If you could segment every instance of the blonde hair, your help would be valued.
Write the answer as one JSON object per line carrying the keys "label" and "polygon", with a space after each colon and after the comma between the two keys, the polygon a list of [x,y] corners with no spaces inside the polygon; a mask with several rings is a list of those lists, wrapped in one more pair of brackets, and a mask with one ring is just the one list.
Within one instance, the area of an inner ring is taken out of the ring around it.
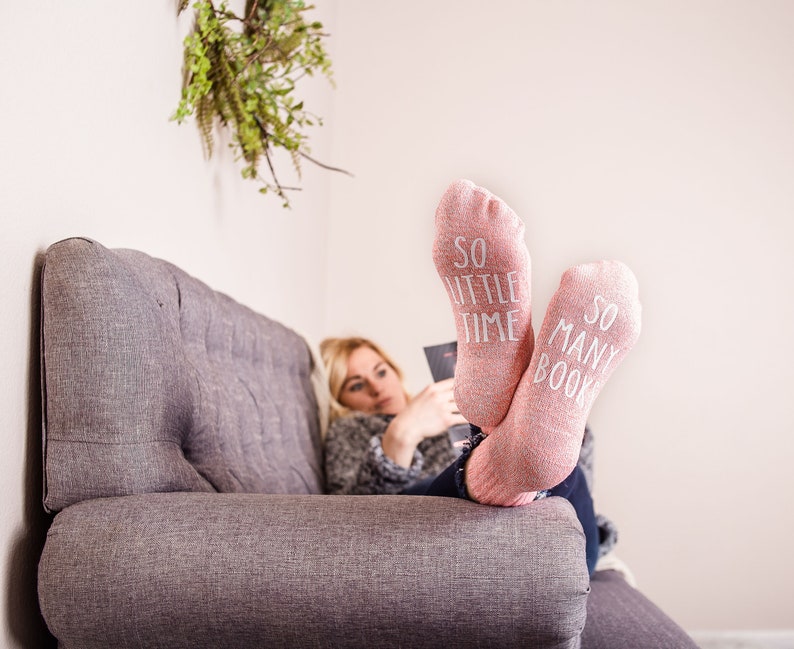
{"label": "blonde hair", "polygon": [[[320,352],[326,371],[331,400],[330,407],[330,421],[351,414],[352,410],[341,404],[339,400],[347,375],[349,358],[353,352],[362,347],[368,347],[384,359],[396,374],[402,384],[404,382],[404,376],[401,369],[381,347],[371,340],[361,337],[348,337],[344,338],[327,338],[320,343]],[[404,393],[408,401],[410,396],[403,386]]]}

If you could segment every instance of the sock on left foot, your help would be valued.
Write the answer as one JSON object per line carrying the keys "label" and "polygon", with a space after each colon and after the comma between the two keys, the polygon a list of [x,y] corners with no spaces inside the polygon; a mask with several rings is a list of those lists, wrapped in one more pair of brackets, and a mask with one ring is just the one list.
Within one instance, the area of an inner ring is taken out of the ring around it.
{"label": "sock on left foot", "polygon": [[509,410],[504,419],[473,452],[466,465],[466,486],[471,497],[481,503],[500,505],[524,504],[534,492],[554,487],[568,476],[576,464],[588,415],[595,399],[612,373],[635,343],[639,335],[641,310],[636,279],[628,267],[619,262],[600,262],[573,267],[564,274],[559,288],[552,300],[537,338],[534,356],[517,389]]}

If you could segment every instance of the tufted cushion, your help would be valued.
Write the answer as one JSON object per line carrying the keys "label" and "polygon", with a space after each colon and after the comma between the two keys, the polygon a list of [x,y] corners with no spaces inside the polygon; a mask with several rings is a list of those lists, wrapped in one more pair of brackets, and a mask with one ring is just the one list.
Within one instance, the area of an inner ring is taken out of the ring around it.
{"label": "tufted cushion", "polygon": [[170,264],[133,250],[110,250],[88,239],[68,239],[49,247],[42,274],[42,379],[44,414],[45,505],[51,512],[89,498],[166,491],[205,491],[275,493],[321,493],[323,484],[317,404],[311,384],[312,358],[305,341],[293,331],[236,303]]}

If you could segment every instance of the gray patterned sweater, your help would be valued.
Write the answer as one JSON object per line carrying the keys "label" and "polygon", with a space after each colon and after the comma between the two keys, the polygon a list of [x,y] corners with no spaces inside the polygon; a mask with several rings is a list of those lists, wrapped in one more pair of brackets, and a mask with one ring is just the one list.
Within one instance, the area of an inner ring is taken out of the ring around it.
{"label": "gray patterned sweater", "polygon": [[327,489],[330,494],[364,495],[397,494],[407,487],[425,478],[437,475],[449,466],[458,455],[446,433],[422,441],[415,452],[411,467],[405,468],[398,465],[384,455],[381,441],[392,416],[356,414],[333,420],[328,430],[325,442],[325,465]]}

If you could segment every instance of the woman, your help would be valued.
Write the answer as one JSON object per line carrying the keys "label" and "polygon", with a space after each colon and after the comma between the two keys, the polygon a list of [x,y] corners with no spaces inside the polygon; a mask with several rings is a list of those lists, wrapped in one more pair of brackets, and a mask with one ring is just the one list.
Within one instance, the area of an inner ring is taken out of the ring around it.
{"label": "woman", "polygon": [[320,351],[327,371],[331,396],[331,423],[325,439],[326,473],[327,486],[330,493],[355,494],[390,494],[405,493],[418,482],[438,475],[456,459],[458,452],[454,449],[446,432],[453,425],[466,423],[454,404],[452,379],[432,384],[411,399],[404,386],[402,371],[385,351],[371,340],[354,337],[325,339],[321,344]]}
{"label": "woman", "polygon": [[[448,293],[456,323],[458,351],[455,379],[431,385],[413,399],[407,399],[399,369],[378,346],[364,339],[328,339],[320,347],[329,374],[331,394],[337,401],[326,441],[326,473],[331,493],[401,493],[458,497],[493,506],[523,506],[548,495],[562,496],[572,503],[586,535],[587,564],[592,573],[599,553],[599,533],[589,489],[578,463],[589,410],[609,377],[637,340],[641,323],[636,278],[622,263],[607,261],[573,267],[566,272],[550,304],[536,340],[532,329],[529,286],[529,256],[524,245],[524,225],[499,198],[465,180],[451,184],[437,208],[433,258]],[[473,432],[458,458],[444,432],[452,425],[469,421]]]}

